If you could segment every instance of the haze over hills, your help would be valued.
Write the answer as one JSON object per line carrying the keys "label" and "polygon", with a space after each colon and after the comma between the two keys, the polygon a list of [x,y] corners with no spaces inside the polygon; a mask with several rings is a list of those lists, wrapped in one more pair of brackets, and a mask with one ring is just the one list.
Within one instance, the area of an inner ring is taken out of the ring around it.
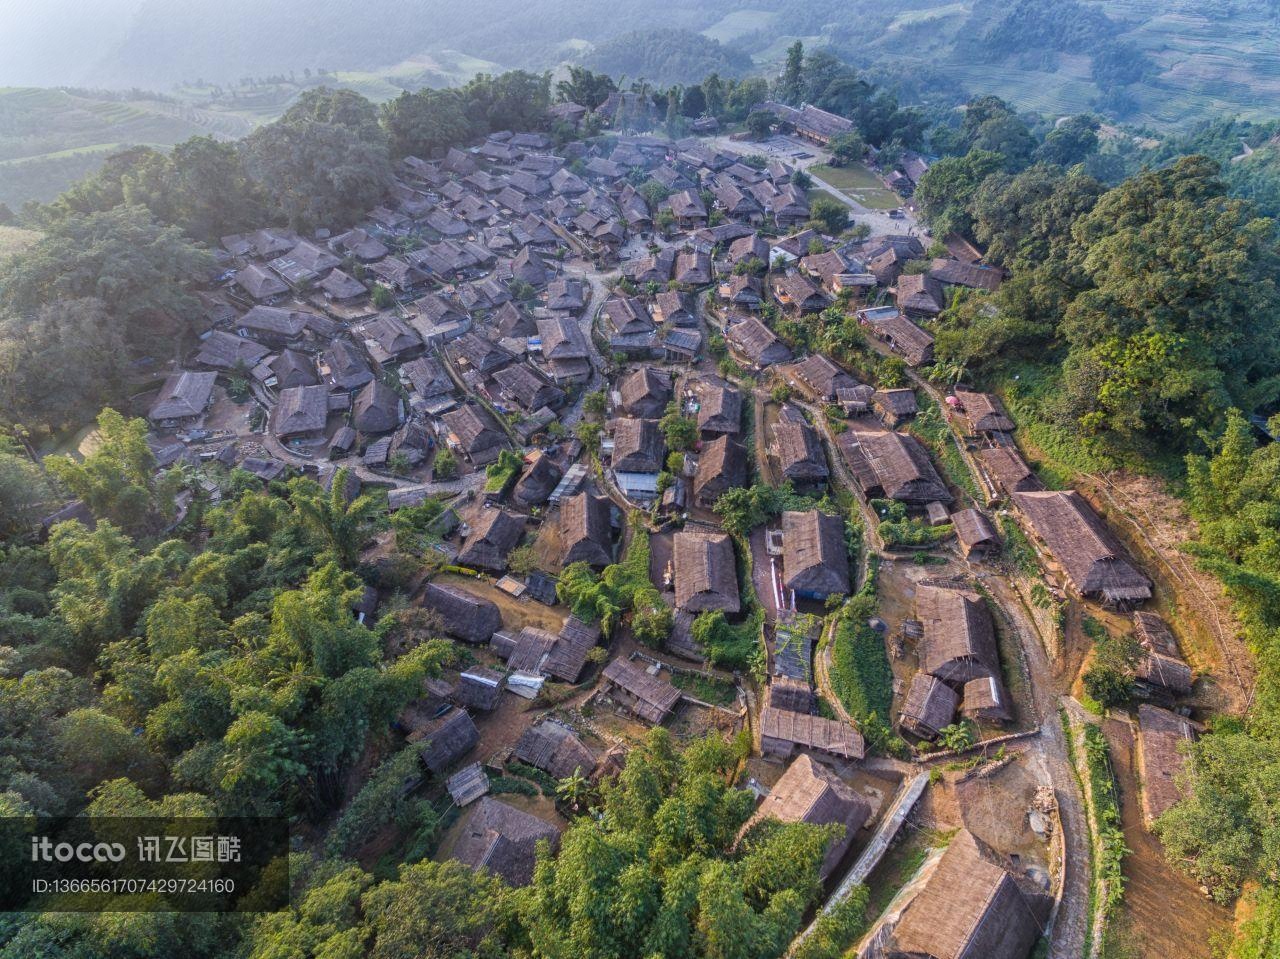
{"label": "haze over hills", "polygon": [[0,84],[27,87],[73,86],[73,91],[0,90],[0,201],[15,207],[29,199],[48,200],[123,144],[168,146],[197,133],[233,138],[280,114],[301,91],[318,83],[351,88],[377,102],[410,90],[459,84],[479,72],[560,69],[571,63],[662,86],[693,83],[713,71],[727,77],[777,69],[788,45],[797,39],[847,60],[907,102],[947,111],[974,94],[997,94],[1018,108],[1053,118],[1087,111],[1149,135],[1189,131],[1205,119],[1235,116],[1266,121],[1280,95],[1280,0],[1253,4],[1235,0],[951,0],[709,0],[698,5],[639,0],[620,6],[604,0],[542,0],[535,4],[483,0],[462,4],[449,0],[225,0],[213,13],[205,0],[105,0],[88,10],[64,0],[39,5],[0,0]]}

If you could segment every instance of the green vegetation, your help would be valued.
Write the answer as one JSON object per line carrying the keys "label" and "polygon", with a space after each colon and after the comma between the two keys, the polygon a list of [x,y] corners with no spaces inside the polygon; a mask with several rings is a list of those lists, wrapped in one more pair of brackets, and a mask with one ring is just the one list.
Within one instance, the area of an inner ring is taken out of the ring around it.
{"label": "green vegetation", "polygon": [[879,178],[860,162],[851,162],[841,166],[818,165],[808,168],[809,173],[833,187],[868,209],[887,210],[901,206],[902,201],[896,194],[884,187]]}
{"label": "green vegetation", "polygon": [[704,650],[711,665],[729,669],[743,669],[749,666],[760,645],[760,630],[763,618],[762,612],[757,609],[739,624],[729,624],[721,610],[706,611],[698,615],[691,627],[693,639]]}
{"label": "green vegetation", "polygon": [[[579,617],[590,622],[599,622],[604,633],[610,636],[626,612],[634,610],[633,629],[639,626],[637,637],[654,645],[662,638],[650,635],[646,630],[657,628],[656,618],[663,614],[656,607],[666,608],[649,578],[649,534],[641,514],[632,514],[631,537],[624,559],[597,574],[584,562],[570,564],[561,574],[557,586],[557,596]],[[666,633],[670,631],[670,614],[668,609],[665,625]],[[638,615],[641,623],[634,622]]]}
{"label": "green vegetation", "polygon": [[869,926],[867,911],[869,893],[865,884],[856,887],[830,911],[819,915],[810,934],[801,944],[794,954],[795,959],[839,959],[858,942]]}
{"label": "green vegetation", "polygon": [[881,519],[877,531],[886,546],[913,547],[930,547],[944,541],[953,534],[953,527],[949,524],[933,526],[921,518],[908,516],[905,504],[896,500],[875,499],[868,503]]}
{"label": "green vegetation", "polygon": [[950,483],[962,490],[974,501],[980,500],[977,482],[967,461],[960,450],[939,406],[930,396],[926,395],[920,404],[919,413],[911,423],[909,428],[930,450],[942,467],[943,474]]}
{"label": "green vegetation", "polygon": [[677,671],[672,674],[672,684],[698,699],[715,705],[728,706],[737,700],[737,690],[733,683],[692,673]]}
{"label": "green vegetation", "polygon": [[484,487],[485,492],[492,493],[500,493],[508,489],[515,481],[523,469],[523,459],[519,454],[509,449],[502,449],[497,460],[486,467],[486,481]]}
{"label": "green vegetation", "polygon": [[1125,879],[1123,872],[1123,860],[1130,852],[1125,845],[1118,788],[1110,761],[1107,741],[1100,728],[1092,724],[1085,724],[1083,733],[1085,761],[1088,773],[1089,798],[1098,832],[1098,850],[1096,862],[1104,919],[1109,922],[1117,916],[1123,903]]}
{"label": "green vegetation", "polygon": [[835,614],[835,625],[830,638],[831,650],[830,680],[833,690],[866,739],[868,746],[879,751],[895,751],[900,742],[890,729],[893,698],[893,677],[883,636],[869,625],[877,610],[874,577]]}

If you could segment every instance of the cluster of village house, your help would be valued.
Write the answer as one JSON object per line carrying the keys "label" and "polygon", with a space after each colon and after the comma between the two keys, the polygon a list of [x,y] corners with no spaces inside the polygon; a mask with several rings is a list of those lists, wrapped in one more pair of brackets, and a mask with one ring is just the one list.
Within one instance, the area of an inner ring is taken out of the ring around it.
{"label": "cluster of village house", "polygon": [[[387,199],[355,230],[302,236],[270,227],[223,239],[221,280],[200,292],[208,328],[180,371],[168,377],[148,411],[159,461],[208,457],[270,479],[309,461],[329,480],[337,463],[428,477],[434,452],[447,445],[472,472],[516,448],[524,466],[506,487],[447,516],[444,547],[457,565],[500,578],[514,548],[546,527],[555,530],[558,555],[546,570],[499,583],[526,602],[556,604],[554,569],[580,560],[599,570],[615,561],[623,511],[651,506],[688,520],[672,537],[670,567],[654,578],[676,614],[669,655],[701,661],[691,624],[705,610],[743,611],[735,544],[710,508],[725,491],[751,482],[745,423],[756,397],[714,373],[705,349],[709,327],[721,335],[740,367],[788,382],[795,391],[758,443],[777,475],[803,493],[824,491],[837,464],[864,499],[896,500],[931,523],[952,523],[961,554],[977,562],[1000,541],[985,505],[1010,503],[1066,588],[1111,606],[1132,607],[1151,596],[1151,585],[1077,493],[1045,490],[1012,441],[1013,423],[994,396],[957,389],[947,402],[991,493],[991,502],[960,509],[920,441],[899,428],[917,413],[914,390],[869,387],[820,352],[797,358],[763,319],[765,303],[794,316],[822,311],[847,290],[868,333],[914,368],[932,360],[932,338],[922,324],[945,308],[947,288],[996,289],[1004,277],[964,241],[948,241],[949,255],[907,272],[927,252],[919,237],[898,234],[845,243],[810,230],[808,200],[786,163],[749,164],[702,141],[630,135],[553,146],[541,133],[501,133],[435,161],[408,156]],[[519,884],[530,880],[536,841],[557,836],[557,826],[491,796],[482,761],[459,767],[481,739],[474,716],[496,709],[504,693],[533,698],[545,682],[580,683],[600,628],[569,616],[558,632],[506,622],[494,601],[456,582],[430,582],[417,600],[439,614],[454,639],[486,649],[486,658],[450,682],[432,681],[399,723],[467,816],[451,855]],[[814,636],[798,612],[851,590],[844,520],[815,510],[783,513],[769,539],[778,561],[778,637],[756,727],[760,753],[790,764],[756,815],[845,825],[825,867],[831,872],[872,814],[869,805],[822,761],[849,763],[864,757],[864,739],[851,724],[818,715],[812,668]],[[1046,896],[1012,862],[968,834],[954,844],[895,932],[898,954],[1024,956],[1043,918]],[[931,740],[958,715],[996,724],[1012,719],[990,611],[970,587],[922,585],[906,633],[917,644],[920,666],[901,701],[900,729]],[[555,776],[608,774],[620,764],[619,749],[593,750],[570,724],[549,718],[522,731],[509,756]],[[650,661],[619,655],[600,671],[598,697],[644,724],[664,723],[686,698]],[[1150,704],[1140,714],[1149,779],[1144,798],[1153,817],[1175,798],[1176,742],[1192,728],[1178,715]],[[627,358],[606,390],[610,408],[598,475],[589,471],[581,442],[548,430],[604,372],[601,355]],[[1191,675],[1166,624],[1151,614],[1136,613],[1143,681],[1174,696],[1190,690]],[[202,430],[221,383],[249,391],[268,413],[259,433],[229,441]],[[673,405],[696,420],[699,442],[667,489],[658,482],[668,463],[659,420]],[[820,143],[851,127],[844,117],[770,104],[795,133]],[[937,920],[953,880],[974,890],[975,912],[963,920]],[[388,477],[392,509],[420,501],[427,488]],[[835,406],[849,417],[846,430],[829,434],[812,411]],[[636,184],[659,181],[671,194],[653,209]],[[556,118],[575,123],[586,111],[561,103]],[[630,283],[606,288],[600,278],[616,269]],[[904,191],[920,170],[895,173]],[[84,514],[75,503],[57,518]],[[372,594],[360,614],[376,612]]]}

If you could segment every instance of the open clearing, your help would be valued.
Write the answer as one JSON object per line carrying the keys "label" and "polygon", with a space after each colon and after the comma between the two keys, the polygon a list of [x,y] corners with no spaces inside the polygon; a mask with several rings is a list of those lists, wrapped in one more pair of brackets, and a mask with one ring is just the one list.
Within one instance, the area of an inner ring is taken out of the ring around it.
{"label": "open clearing", "polygon": [[812,166],[809,170],[812,174],[868,209],[879,210],[894,209],[902,204],[902,199],[885,187],[874,173],[864,165],[860,163],[842,167],[834,167],[827,165]]}

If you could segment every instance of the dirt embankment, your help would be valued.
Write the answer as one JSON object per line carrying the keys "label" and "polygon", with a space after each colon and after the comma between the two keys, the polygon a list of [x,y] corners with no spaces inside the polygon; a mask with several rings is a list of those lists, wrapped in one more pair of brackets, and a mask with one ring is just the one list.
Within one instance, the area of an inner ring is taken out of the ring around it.
{"label": "dirt embankment", "polygon": [[1184,654],[1195,671],[1208,679],[1198,684],[1194,705],[1202,710],[1242,715],[1251,703],[1257,674],[1252,654],[1241,638],[1241,632],[1220,582],[1195,566],[1194,560],[1182,551],[1182,545],[1196,537],[1196,526],[1180,500],[1169,493],[1160,479],[1115,472],[1107,476],[1080,476],[1080,490],[1102,515],[1156,584],[1156,605],[1178,635]]}

